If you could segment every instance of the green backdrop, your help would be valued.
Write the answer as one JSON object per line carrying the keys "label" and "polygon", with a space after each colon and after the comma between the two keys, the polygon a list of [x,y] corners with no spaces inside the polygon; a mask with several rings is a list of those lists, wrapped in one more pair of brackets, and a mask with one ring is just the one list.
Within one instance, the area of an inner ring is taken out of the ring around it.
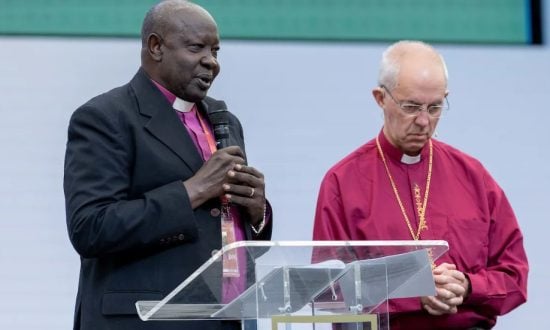
{"label": "green backdrop", "polygon": [[[222,38],[250,39],[315,40],[358,40],[381,41],[412,38],[435,42],[484,43],[531,43],[531,16],[529,0],[203,0],[197,2],[210,11],[218,22]],[[149,0],[0,0],[0,34],[21,35],[103,36],[138,37],[142,19],[148,8],[157,1]]]}

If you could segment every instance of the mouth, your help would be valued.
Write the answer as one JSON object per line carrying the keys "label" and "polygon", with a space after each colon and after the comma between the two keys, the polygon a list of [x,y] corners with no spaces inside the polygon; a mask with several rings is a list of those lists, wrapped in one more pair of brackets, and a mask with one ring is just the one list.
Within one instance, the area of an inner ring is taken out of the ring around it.
{"label": "mouth", "polygon": [[409,134],[410,139],[415,140],[424,140],[428,138],[428,134],[420,133],[413,133]]}
{"label": "mouth", "polygon": [[209,89],[214,79],[212,74],[204,73],[196,76],[198,82],[200,87],[203,89]]}

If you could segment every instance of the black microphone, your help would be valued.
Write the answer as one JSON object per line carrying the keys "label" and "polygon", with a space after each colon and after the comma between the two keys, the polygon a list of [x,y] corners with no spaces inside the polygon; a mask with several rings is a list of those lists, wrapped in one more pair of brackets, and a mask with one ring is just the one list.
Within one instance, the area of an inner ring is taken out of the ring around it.
{"label": "black microphone", "polygon": [[212,125],[214,134],[216,141],[217,149],[224,148],[230,146],[229,139],[229,113],[226,105],[224,101],[215,101],[211,106],[211,108],[216,110],[209,111],[209,118]]}

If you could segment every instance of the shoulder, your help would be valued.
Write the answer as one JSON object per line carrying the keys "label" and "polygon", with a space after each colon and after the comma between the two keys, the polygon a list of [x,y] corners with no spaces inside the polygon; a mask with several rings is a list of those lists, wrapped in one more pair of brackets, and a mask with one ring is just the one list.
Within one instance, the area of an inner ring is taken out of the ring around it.
{"label": "shoulder", "polygon": [[434,159],[438,159],[445,168],[447,173],[447,174],[455,176],[460,179],[466,179],[470,182],[476,182],[481,185],[488,186],[493,186],[498,185],[485,167],[478,159],[454,147],[440,141],[434,140]]}
{"label": "shoulder", "polygon": [[[117,113],[130,111],[134,112],[139,109],[140,105],[156,106],[157,99],[162,99],[162,95],[154,85],[141,67],[128,83],[112,89],[94,97],[88,101],[76,110],[75,114],[82,112],[91,112],[108,116],[116,116]],[[142,100],[140,104],[138,98]]]}
{"label": "shoulder", "polygon": [[72,114],[69,121],[69,132],[76,130],[90,132],[108,131],[117,132],[123,131],[130,123],[135,121],[135,114],[138,110],[137,100],[134,96],[134,93],[129,84],[126,84],[103,93],[92,98],[76,109]]}
{"label": "shoulder", "polygon": [[114,111],[127,108],[136,103],[133,97],[134,93],[128,84],[122,86],[114,88],[108,91],[98,95],[92,98],[79,107],[74,113],[73,115],[83,112],[90,111],[101,113],[111,113]]}
{"label": "shoulder", "polygon": [[450,145],[445,143],[438,140],[432,139],[433,143],[434,149],[438,155],[451,162],[463,165],[469,168],[473,168],[482,169],[484,168],[482,164],[479,160],[468,154]]}
{"label": "shoulder", "polygon": [[363,172],[360,170],[374,165],[377,155],[377,149],[374,140],[370,140],[347,155],[331,167],[327,172],[324,179],[331,176],[336,177],[354,176],[358,174],[358,172]]}

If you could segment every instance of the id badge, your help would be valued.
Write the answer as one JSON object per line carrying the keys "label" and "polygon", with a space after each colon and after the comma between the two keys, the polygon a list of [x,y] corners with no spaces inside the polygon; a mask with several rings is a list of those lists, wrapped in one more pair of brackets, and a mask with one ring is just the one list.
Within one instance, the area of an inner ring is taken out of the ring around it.
{"label": "id badge", "polygon": [[[230,210],[230,206],[224,203],[222,208],[223,210],[221,218],[222,246],[223,247],[236,241],[235,227],[234,221],[231,215]],[[224,253],[222,257],[223,257],[223,277],[240,277],[239,270],[237,250],[233,249]]]}

